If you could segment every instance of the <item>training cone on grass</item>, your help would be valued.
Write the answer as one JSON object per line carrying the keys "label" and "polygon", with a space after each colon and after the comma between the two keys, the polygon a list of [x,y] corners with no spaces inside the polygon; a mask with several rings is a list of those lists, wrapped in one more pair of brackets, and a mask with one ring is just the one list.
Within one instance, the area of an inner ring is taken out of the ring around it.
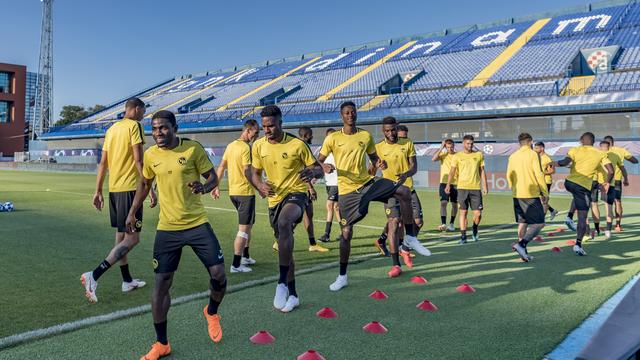
{"label": "training cone on grass", "polygon": [[272,343],[275,341],[275,337],[272,336],[268,331],[262,330],[260,331],[259,331],[251,337],[250,336],[250,341],[255,344],[263,345]]}
{"label": "training cone on grass", "polygon": [[323,308],[316,313],[316,317],[317,316],[321,318],[335,318],[338,316],[336,312],[331,308],[330,307],[326,307],[324,308]]}
{"label": "training cone on grass", "polygon": [[435,312],[438,310],[438,307],[434,304],[431,302],[427,300],[425,300],[416,305],[416,308],[426,311]]}
{"label": "training cone on grass", "polygon": [[547,233],[547,236],[554,236],[557,234],[554,232],[551,232]]}
{"label": "training cone on grass", "polygon": [[382,291],[378,290],[376,290],[370,294],[369,297],[376,300],[384,300],[388,299],[388,295]]}
{"label": "training cone on grass", "polygon": [[323,356],[315,350],[311,349],[302,354],[297,357],[297,360],[325,360],[325,357]]}
{"label": "training cone on grass", "polygon": [[372,321],[364,326],[363,329],[364,331],[369,333],[380,334],[388,332],[388,329],[385,327],[380,323],[376,321]]}
{"label": "training cone on grass", "polygon": [[566,243],[566,245],[570,246],[574,246],[576,243],[576,241],[574,240],[567,240]]}
{"label": "training cone on grass", "polygon": [[424,277],[420,276],[413,276],[410,281],[415,284],[426,284],[427,282],[427,281]]}
{"label": "training cone on grass", "polygon": [[562,249],[558,247],[554,247],[550,250],[553,252],[562,252]]}
{"label": "training cone on grass", "polygon": [[561,233],[566,231],[566,229],[564,228],[557,228],[556,231],[557,233]]}
{"label": "training cone on grass", "polygon": [[456,288],[457,291],[463,293],[473,293],[477,291],[473,288],[473,287],[468,284],[464,283]]}
{"label": "training cone on grass", "polygon": [[540,236],[536,236],[534,239],[534,241],[538,242],[542,242],[544,241],[542,237]]}

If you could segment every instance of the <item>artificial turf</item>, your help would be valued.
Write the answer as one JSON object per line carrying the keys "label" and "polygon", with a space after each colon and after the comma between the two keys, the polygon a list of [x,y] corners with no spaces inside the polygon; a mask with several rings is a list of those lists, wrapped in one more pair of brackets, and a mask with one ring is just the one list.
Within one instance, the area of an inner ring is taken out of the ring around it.
{"label": "artificial turf", "polygon": [[[386,278],[391,259],[377,258],[350,267],[350,286],[336,294],[327,289],[338,271],[330,269],[300,276],[297,282],[303,306],[289,315],[272,310],[273,284],[258,286],[229,294],[221,308],[225,335],[222,343],[214,346],[207,337],[202,311],[204,299],[173,307],[169,316],[169,331],[175,358],[292,358],[312,347],[329,359],[404,357],[409,358],[540,358],[640,269],[637,222],[638,202],[626,201],[627,227],[611,241],[599,240],[586,245],[589,257],[576,257],[564,243],[573,236],[568,231],[531,246],[534,262],[522,264],[508,248],[515,234],[512,228],[482,233],[480,242],[460,246],[432,230],[439,221],[436,193],[429,191],[418,191],[425,210],[426,230],[421,237],[435,254],[430,258],[415,258],[416,266],[397,279]],[[2,263],[5,275],[0,282],[3,304],[0,337],[148,303],[152,286],[123,296],[119,290],[120,275],[117,266],[100,279],[99,304],[87,305],[78,281],[79,274],[95,267],[108,251],[113,237],[106,212],[100,215],[90,206],[94,175],[2,171],[1,176],[0,201],[14,201],[17,212],[0,214],[0,237],[3,247]],[[129,358],[142,355],[154,339],[149,313],[88,328],[0,351],[0,358]],[[258,262],[251,274],[229,274],[230,285],[276,274],[277,258],[271,249],[272,234],[264,215],[258,215],[251,251]],[[185,252],[171,292],[174,297],[207,290],[206,272],[191,252]],[[151,253],[157,210],[146,210],[141,244],[129,255],[133,275],[152,282]],[[513,222],[510,196],[496,193],[485,200],[484,228]],[[300,226],[296,232],[296,258],[299,269],[337,260],[337,242],[329,243],[330,253],[308,253],[305,231]],[[227,256],[231,253],[231,241],[236,231],[234,212],[208,208],[210,220]],[[354,255],[374,252],[372,244],[380,230],[358,227],[353,246]],[[249,343],[248,337],[264,328],[278,338],[273,345],[259,346]],[[360,327],[377,319],[390,329],[387,335],[365,334]],[[384,216],[380,205],[373,205],[370,216],[361,224],[374,227],[383,226]],[[316,318],[313,313],[326,305],[334,308],[340,317],[329,320]],[[420,311],[414,305],[428,298],[441,309],[433,314]],[[227,198],[216,201],[206,198],[206,207],[233,209]],[[377,287],[387,292],[391,298],[380,302],[366,296]],[[474,294],[458,294],[454,288],[465,281],[478,289]],[[324,192],[319,189],[320,198],[315,207],[317,219],[324,219]],[[420,286],[408,282],[412,275],[423,275],[430,283]],[[556,208],[565,209],[569,199],[558,196],[552,200]],[[258,213],[267,213],[264,201],[258,201]],[[552,246],[563,247],[561,254],[549,251]],[[322,233],[323,223],[317,223],[316,238]],[[90,344],[92,351],[86,352],[82,347]],[[557,222],[547,228],[558,228]]]}

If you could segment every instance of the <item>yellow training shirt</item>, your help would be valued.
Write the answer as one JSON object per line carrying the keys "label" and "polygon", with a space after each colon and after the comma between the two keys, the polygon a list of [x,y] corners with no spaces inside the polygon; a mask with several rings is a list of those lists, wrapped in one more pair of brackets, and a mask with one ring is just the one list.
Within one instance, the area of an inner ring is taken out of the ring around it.
{"label": "yellow training shirt", "polygon": [[136,190],[139,174],[134,161],[132,146],[139,144],[144,144],[143,129],[141,124],[137,121],[128,118],[124,118],[111,126],[106,132],[103,147],[103,151],[107,151],[107,156],[109,176],[109,192],[123,192]]}
{"label": "yellow training shirt", "polygon": [[321,149],[320,154],[326,157],[328,154],[333,153],[337,171],[338,179],[339,196],[356,191],[373,178],[367,171],[367,155],[375,153],[375,145],[372,136],[368,131],[358,128],[356,133],[351,135],[344,134],[342,129],[332,133],[327,136],[324,141]]}
{"label": "yellow training shirt", "polygon": [[201,181],[201,175],[214,168],[201,144],[192,140],[180,138],[178,147],[171,149],[163,149],[155,145],[145,151],[144,158],[143,176],[147,179],[156,179],[159,198],[160,213],[157,230],[172,231],[189,229],[205,223],[208,221],[205,209],[201,200],[201,194],[193,194],[187,184],[196,181]]}
{"label": "yellow training shirt", "polygon": [[548,196],[548,191],[546,186],[545,177],[542,171],[540,157],[530,146],[522,146],[519,150],[510,155],[508,162],[507,174],[506,174],[509,186],[512,189],[513,197],[522,199],[527,198],[536,198],[542,195]]}
{"label": "yellow training shirt", "polygon": [[285,133],[283,140],[279,143],[273,144],[268,141],[266,137],[262,137],[255,142],[252,147],[252,166],[257,169],[263,169],[269,182],[274,190],[275,195],[268,198],[269,207],[274,207],[284,199],[289,194],[295,192],[307,193],[307,184],[300,180],[299,173],[306,167],[313,165],[316,161],[308,145],[301,140],[290,134]]}
{"label": "yellow training shirt", "polygon": [[[376,152],[381,159],[387,161],[387,169],[382,171],[382,176],[385,178],[395,182],[399,179],[397,175],[409,171],[409,163],[408,158],[417,156],[413,142],[411,140],[404,138],[399,138],[395,144],[387,143],[385,139],[375,145]],[[403,185],[408,187],[413,191],[413,181],[411,177],[408,177],[405,181]]]}
{"label": "yellow training shirt", "polygon": [[226,148],[222,158],[227,163],[229,194],[231,196],[250,196],[255,195],[254,189],[245,175],[244,170],[245,166],[251,165],[251,146],[243,140],[237,139],[229,144]]}
{"label": "yellow training shirt", "polygon": [[[624,148],[615,146],[611,146],[609,152],[613,152],[617,154],[624,163],[624,159],[628,159],[632,157],[632,155],[629,151]],[[621,170],[619,166],[614,166],[615,173],[614,176],[614,180],[618,181],[622,180],[622,174]]]}
{"label": "yellow training shirt", "polygon": [[457,186],[458,190],[481,190],[481,185],[480,168],[485,166],[483,153],[476,151],[470,153],[460,152],[456,153],[453,158],[452,166],[457,169],[458,179],[458,184]]}
{"label": "yellow training shirt", "polygon": [[[623,159],[616,153],[610,150],[605,154],[607,154],[607,158],[611,163],[616,170],[623,166]],[[605,168],[601,165],[598,169],[597,174],[597,181],[600,185],[604,183],[608,174]],[[615,185],[615,174],[610,183],[611,186]]]}
{"label": "yellow training shirt", "polygon": [[607,158],[606,153],[592,146],[587,146],[583,145],[570,149],[567,155],[572,161],[569,175],[566,179],[591,191],[593,181],[599,167],[611,163]]}
{"label": "yellow training shirt", "polygon": [[[544,154],[540,155],[540,161],[543,172],[548,170],[553,161],[545,152]],[[546,184],[552,184],[552,176],[550,175],[546,175],[545,173],[545,180]]]}
{"label": "yellow training shirt", "polygon": [[[441,163],[440,168],[440,183],[444,184],[448,184],[448,177],[452,167],[453,159],[456,153],[450,153],[447,151],[441,151],[439,154],[438,159]],[[455,173],[451,183],[451,185],[457,185],[457,173]]]}

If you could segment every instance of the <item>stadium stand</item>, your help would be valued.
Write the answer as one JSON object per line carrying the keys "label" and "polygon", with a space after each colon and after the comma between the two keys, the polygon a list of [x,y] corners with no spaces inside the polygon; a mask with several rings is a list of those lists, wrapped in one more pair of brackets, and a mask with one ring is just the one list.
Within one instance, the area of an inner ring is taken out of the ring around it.
{"label": "stadium stand", "polygon": [[[342,101],[352,100],[365,112],[373,116],[412,114],[430,114],[446,105],[491,110],[497,101],[536,99],[536,104],[557,103],[563,98],[583,98],[585,104],[592,102],[588,96],[599,95],[600,101],[606,101],[604,95],[624,93],[628,97],[637,96],[640,89],[640,5],[635,1],[618,1],[599,6],[589,6],[586,10],[561,13],[554,16],[539,16],[523,20],[511,19],[490,25],[474,25],[460,30],[386,41],[275,61],[269,61],[256,65],[196,75],[186,75],[165,81],[136,93],[149,105],[144,123],[147,131],[151,115],[157,110],[166,109],[176,112],[181,127],[197,132],[239,126],[242,119],[256,115],[262,106],[275,103],[281,105],[286,123],[320,122],[334,119],[336,109]],[[103,110],[69,125],[53,128],[41,138],[46,139],[100,137],[112,123],[123,116],[123,100],[118,100]]]}

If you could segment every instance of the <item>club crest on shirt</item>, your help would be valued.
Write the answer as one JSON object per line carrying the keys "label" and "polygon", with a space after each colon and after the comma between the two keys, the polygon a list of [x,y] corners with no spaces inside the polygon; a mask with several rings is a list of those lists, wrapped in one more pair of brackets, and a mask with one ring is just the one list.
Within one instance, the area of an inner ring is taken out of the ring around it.
{"label": "club crest on shirt", "polygon": [[283,154],[282,152],[282,157],[283,159],[287,159],[288,157],[288,155],[285,151]]}
{"label": "club crest on shirt", "polygon": [[358,144],[361,148],[364,148],[365,146],[365,144],[361,141],[359,141]]}
{"label": "club crest on shirt", "polygon": [[178,162],[179,164],[184,166],[185,164],[186,166],[187,160],[185,157],[180,157],[178,160]]}

